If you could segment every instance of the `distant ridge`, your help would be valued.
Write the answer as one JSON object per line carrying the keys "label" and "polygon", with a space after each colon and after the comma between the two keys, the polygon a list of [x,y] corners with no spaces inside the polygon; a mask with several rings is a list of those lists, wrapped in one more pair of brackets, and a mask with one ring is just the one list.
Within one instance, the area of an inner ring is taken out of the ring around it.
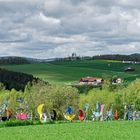
{"label": "distant ridge", "polygon": [[126,61],[130,61],[134,63],[136,62],[140,63],[140,55],[139,53],[135,53],[135,54],[126,55],[118,54],[106,54],[91,56],[71,56],[64,58],[59,58],[55,60],[58,61],[67,61],[82,60],[111,60],[124,61],[122,62]]}
{"label": "distant ridge", "polygon": [[27,61],[29,60],[23,57],[18,57],[10,56],[8,57],[0,57],[0,65],[14,64],[29,64],[30,62],[31,61]]}
{"label": "distant ridge", "polygon": [[102,55],[94,56],[91,58],[96,59],[110,60],[126,61],[131,61],[140,62],[140,54],[138,53],[134,53],[136,54],[124,55],[116,54],[106,55]]}
{"label": "distant ridge", "polygon": [[85,56],[81,57],[80,56],[72,57],[59,58],[43,59],[32,58],[22,57],[14,56],[0,57],[0,65],[16,64],[25,64],[40,63],[46,63],[54,61],[60,61],[67,60],[65,61],[69,60],[67,61],[71,60],[69,61],[78,60],[82,60],[89,59],[94,60],[92,59],[99,60],[97,59],[102,60],[111,60],[126,61],[131,61],[140,62],[140,53],[136,53],[128,55],[114,54],[109,54],[101,55],[91,56],[93,57],[89,56]]}
{"label": "distant ridge", "polygon": [[0,57],[0,65],[16,64],[24,64],[39,63],[44,63],[56,60],[54,59],[42,59],[28,58],[24,57],[12,56],[8,56],[4,57]]}
{"label": "distant ridge", "polygon": [[133,54],[129,55],[132,56],[140,57],[140,53],[135,53]]}

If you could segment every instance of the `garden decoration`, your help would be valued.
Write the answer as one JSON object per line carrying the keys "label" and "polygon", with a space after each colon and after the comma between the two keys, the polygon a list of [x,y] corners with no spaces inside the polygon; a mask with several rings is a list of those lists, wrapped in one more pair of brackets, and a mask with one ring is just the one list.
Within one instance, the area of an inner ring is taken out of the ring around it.
{"label": "garden decoration", "polygon": [[51,118],[52,120],[56,120],[57,114],[55,110],[54,109],[51,113]]}
{"label": "garden decoration", "polygon": [[98,120],[99,120],[100,116],[100,112],[96,111],[93,111],[92,113],[92,117],[91,115],[93,121]]}
{"label": "garden decoration", "polygon": [[13,114],[11,109],[6,109],[7,119],[7,120],[11,119]]}
{"label": "garden decoration", "polygon": [[107,114],[106,120],[109,121],[107,120],[112,120],[113,116],[113,110],[112,106],[111,106],[107,113]]}
{"label": "garden decoration", "polygon": [[37,111],[40,117],[40,121],[41,123],[45,123],[47,120],[47,116],[45,112],[44,114],[44,104],[40,104],[37,109]]}
{"label": "garden decoration", "polygon": [[37,107],[37,111],[39,115],[43,113],[43,110],[44,104],[41,104]]}
{"label": "garden decoration", "polygon": [[96,108],[97,112],[100,112],[101,106],[101,105],[98,101],[96,104]]}
{"label": "garden decoration", "polygon": [[104,111],[104,104],[102,104],[100,110],[100,114],[102,115]]}
{"label": "garden decoration", "polygon": [[100,116],[100,114],[101,106],[99,102],[97,102],[96,105],[96,110],[92,112],[92,116],[91,116],[93,121],[98,120],[99,120]]}
{"label": "garden decoration", "polygon": [[26,113],[20,112],[22,113],[17,113],[16,115],[16,119],[23,120],[23,121],[29,119],[29,115]]}
{"label": "garden decoration", "polygon": [[85,115],[84,111],[80,109],[78,112],[79,113],[78,116],[79,120],[82,121],[85,119]]}
{"label": "garden decoration", "polygon": [[140,111],[136,111],[135,106],[136,105],[131,105],[131,115],[129,115],[131,119],[129,120],[140,120]]}
{"label": "garden decoration", "polygon": [[96,111],[94,111],[92,112],[92,116],[91,116],[93,121],[98,120],[104,121],[103,120],[103,116],[104,108],[104,104],[100,105],[101,104],[97,102],[96,107]]}
{"label": "garden decoration", "polygon": [[7,101],[3,104],[2,105],[0,111],[1,117],[2,115],[1,119],[2,121],[6,121],[10,119],[11,119],[12,115],[13,114],[11,109],[8,108],[8,102]]}
{"label": "garden decoration", "polygon": [[68,107],[66,111],[67,114],[72,114],[73,112],[72,108],[69,106]]}
{"label": "garden decoration", "polygon": [[71,114],[67,115],[69,114],[64,114],[65,119],[69,121],[71,121],[75,118],[75,114]]}
{"label": "garden decoration", "polygon": [[140,111],[136,112],[138,111],[134,111],[133,114],[133,120],[140,120]]}
{"label": "garden decoration", "polygon": [[89,106],[89,104],[85,104],[85,120],[88,120],[88,112],[90,104]]}
{"label": "garden decoration", "polygon": [[126,104],[124,104],[124,120],[128,119],[128,108]]}
{"label": "garden decoration", "polygon": [[16,119],[24,121],[30,119],[30,115],[26,112],[28,111],[22,107],[22,105],[24,101],[25,100],[21,97],[19,98],[17,98],[16,101],[17,102],[20,104],[20,107],[17,109],[21,112],[17,112],[16,115]]}
{"label": "garden decoration", "polygon": [[118,111],[116,109],[115,115],[115,119],[118,120],[119,118]]}
{"label": "garden decoration", "polygon": [[20,108],[22,108],[23,98],[21,97],[19,98],[17,98],[16,101],[20,104]]}
{"label": "garden decoration", "polygon": [[128,105],[128,120],[133,120],[133,113],[134,107],[132,105]]}
{"label": "garden decoration", "polygon": [[20,103],[23,103],[23,98],[21,97],[19,98],[17,98],[16,101]]}
{"label": "garden decoration", "polygon": [[6,121],[7,119],[5,112],[5,107],[6,109],[5,104],[2,104],[0,111],[1,119],[2,121]]}
{"label": "garden decoration", "polygon": [[100,110],[100,119],[102,122],[104,118],[103,117],[104,108],[104,104],[102,104]]}
{"label": "garden decoration", "polygon": [[46,113],[42,113],[40,116],[40,121],[41,123],[45,123],[47,121],[47,117]]}
{"label": "garden decoration", "polygon": [[133,120],[133,116],[134,106],[132,105],[126,105],[125,103],[124,108],[124,120]]}
{"label": "garden decoration", "polygon": [[4,116],[0,119],[3,121],[7,121],[7,117],[5,116]]}
{"label": "garden decoration", "polygon": [[64,115],[65,119],[69,121],[72,121],[75,117],[77,115],[73,114],[73,111],[71,107],[69,105],[67,109],[66,108],[66,113]]}

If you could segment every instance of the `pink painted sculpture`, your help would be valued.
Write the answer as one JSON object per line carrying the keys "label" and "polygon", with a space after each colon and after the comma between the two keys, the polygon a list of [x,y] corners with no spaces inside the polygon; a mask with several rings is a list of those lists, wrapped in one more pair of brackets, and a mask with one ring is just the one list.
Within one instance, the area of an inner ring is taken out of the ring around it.
{"label": "pink painted sculpture", "polygon": [[16,118],[20,120],[27,120],[29,117],[29,115],[25,113],[17,113]]}

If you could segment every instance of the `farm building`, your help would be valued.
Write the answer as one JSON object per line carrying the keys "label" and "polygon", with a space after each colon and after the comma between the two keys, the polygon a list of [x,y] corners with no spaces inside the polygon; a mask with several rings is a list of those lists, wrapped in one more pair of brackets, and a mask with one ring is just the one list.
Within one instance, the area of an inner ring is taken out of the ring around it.
{"label": "farm building", "polygon": [[113,85],[118,84],[120,84],[124,81],[120,78],[114,78],[113,80],[112,78],[112,83]]}
{"label": "farm building", "polygon": [[102,85],[104,80],[102,78],[92,77],[83,77],[85,78],[81,78],[79,82],[80,85],[87,85],[100,86]]}
{"label": "farm building", "polygon": [[123,70],[126,72],[130,72],[135,71],[135,68],[129,67],[128,67]]}

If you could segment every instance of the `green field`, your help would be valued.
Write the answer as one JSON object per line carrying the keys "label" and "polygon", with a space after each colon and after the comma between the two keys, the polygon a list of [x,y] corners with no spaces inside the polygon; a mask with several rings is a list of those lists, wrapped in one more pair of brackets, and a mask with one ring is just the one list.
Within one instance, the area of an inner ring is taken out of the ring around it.
{"label": "green field", "polygon": [[140,138],[140,123],[139,121],[133,122],[135,121],[128,121],[124,122],[124,121],[117,122],[113,121],[114,122],[90,122],[74,123],[54,124],[38,125],[32,126],[14,127],[0,128],[0,136],[2,140],[139,140]]}
{"label": "green field", "polygon": [[[97,76],[104,76],[102,77],[109,75],[116,75],[122,78],[128,82],[135,80],[138,77],[140,77],[140,65],[136,64],[124,64],[120,62],[116,61],[98,60],[81,60],[83,61],[59,62],[54,62],[42,64],[36,64],[16,65],[12,65],[0,66],[7,69],[20,72],[28,73],[40,78],[51,83],[58,83],[62,84],[65,83],[70,84],[68,83],[78,82],[81,77],[92,76],[96,77]],[[129,66],[131,66],[135,68],[137,70],[134,72],[129,72],[125,73],[123,69]]]}

